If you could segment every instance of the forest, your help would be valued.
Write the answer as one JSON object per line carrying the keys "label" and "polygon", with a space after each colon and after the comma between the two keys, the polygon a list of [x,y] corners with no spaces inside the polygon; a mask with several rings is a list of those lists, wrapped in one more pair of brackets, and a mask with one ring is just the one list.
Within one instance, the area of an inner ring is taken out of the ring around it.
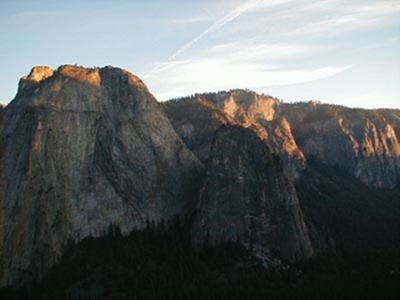
{"label": "forest", "polygon": [[4,288],[0,290],[0,299],[71,299],[75,300],[104,299],[398,299],[400,292],[400,219],[399,191],[368,188],[348,174],[334,167],[329,167],[310,161],[311,167],[306,170],[296,186],[300,202],[308,223],[317,229],[310,234],[316,254],[313,259],[296,265],[290,264],[276,256],[277,263],[267,266],[239,241],[211,245],[207,240],[203,245],[193,245],[190,232],[193,215],[182,218],[177,217],[168,221],[157,221],[147,220],[145,228],[124,235],[117,224],[111,224],[102,237],[87,237],[78,242],[70,241],[65,247],[63,257],[39,283],[27,288]]}

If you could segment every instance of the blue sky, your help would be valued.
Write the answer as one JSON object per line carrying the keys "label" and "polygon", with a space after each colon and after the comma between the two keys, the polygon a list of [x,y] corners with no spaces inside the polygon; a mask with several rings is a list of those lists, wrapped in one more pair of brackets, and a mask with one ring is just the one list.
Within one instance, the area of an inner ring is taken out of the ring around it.
{"label": "blue sky", "polygon": [[138,1],[72,0],[64,1],[42,0],[0,0],[0,102],[6,105],[15,95],[19,78],[27,74],[34,65],[46,65],[56,68],[62,64],[77,64],[89,67],[111,65],[126,69],[140,76],[159,100],[201,92],[224,90],[235,88],[246,88],[278,97],[286,102],[314,100],[351,106],[368,108],[385,107],[400,108],[400,0],[327,0],[323,1],[301,0],[213,0],[169,0]]}

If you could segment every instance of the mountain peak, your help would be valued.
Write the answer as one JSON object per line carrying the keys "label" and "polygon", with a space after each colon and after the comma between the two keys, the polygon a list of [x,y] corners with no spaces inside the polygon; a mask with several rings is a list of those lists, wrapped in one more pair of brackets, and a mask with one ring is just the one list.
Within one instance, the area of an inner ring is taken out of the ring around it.
{"label": "mountain peak", "polygon": [[125,70],[110,66],[106,66],[102,68],[97,67],[89,68],[77,65],[65,64],[67,65],[61,65],[56,71],[47,66],[37,66],[33,67],[28,75],[21,78],[19,84],[18,93],[23,92],[37,86],[46,80],[52,77],[61,76],[74,79],[75,80],[95,86],[99,86],[102,84],[104,77],[111,79],[115,79],[122,82],[126,82],[131,85],[141,88],[147,89],[147,87],[139,77]]}
{"label": "mountain peak", "polygon": [[24,78],[27,80],[30,80],[34,82],[39,82],[44,80],[54,75],[54,70],[47,66],[37,66],[32,68],[28,76]]}
{"label": "mountain peak", "polygon": [[36,66],[31,69],[30,73],[26,76],[24,76],[20,79],[18,89],[18,93],[28,89],[53,76],[55,71],[49,67],[47,66]]}
{"label": "mountain peak", "polygon": [[[144,227],[146,219],[154,220],[169,219],[176,215],[183,215],[192,211],[196,204],[192,196],[202,175],[203,166],[188,149],[176,133],[155,99],[139,78],[129,72],[116,68],[86,68],[77,66],[65,65],[54,71],[47,67],[36,67],[21,82],[20,90],[15,98],[1,114],[2,122],[0,129],[1,156],[0,201],[0,228],[4,231],[0,240],[0,286],[11,283],[22,284],[40,278],[61,256],[64,245],[69,238],[78,240],[87,236],[98,236],[105,232],[110,223],[118,223],[122,231],[126,233],[137,227]],[[47,257],[42,260],[36,257]]]}
{"label": "mountain peak", "polygon": [[63,65],[59,67],[57,71],[60,75],[78,80],[79,81],[94,85],[95,86],[99,86],[102,82],[101,78],[100,69],[98,68],[86,68],[81,66],[75,65]]}

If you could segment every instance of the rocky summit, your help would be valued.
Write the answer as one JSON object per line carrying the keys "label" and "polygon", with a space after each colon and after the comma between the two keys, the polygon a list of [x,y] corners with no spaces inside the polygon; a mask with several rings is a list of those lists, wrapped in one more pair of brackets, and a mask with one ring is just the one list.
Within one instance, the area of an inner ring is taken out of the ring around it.
{"label": "rocky summit", "polygon": [[280,105],[280,113],[289,120],[298,144],[305,156],[318,160],[322,163],[341,168],[362,181],[365,185],[381,188],[395,188],[400,186],[400,111],[387,109],[366,110],[362,109],[351,109],[346,107],[317,103],[311,101],[307,103],[287,104]]}
{"label": "rocky summit", "polygon": [[277,99],[267,95],[259,95],[251,91],[245,90],[233,90],[228,92],[224,92],[203,94],[197,94],[193,96],[173,100],[163,103],[166,112],[176,130],[189,147],[203,162],[207,161],[211,145],[212,138],[214,133],[221,125],[226,124],[234,125],[250,129],[258,135],[271,150],[274,153],[278,154],[284,161],[284,168],[287,175],[292,178],[296,178],[299,171],[303,169],[305,165],[305,158],[293,135],[291,125],[285,117],[279,113],[280,101]]}
{"label": "rocky summit", "polygon": [[274,153],[279,155],[283,160],[285,172],[290,178],[297,180],[299,174],[306,166],[308,160],[318,159],[321,163],[339,167],[348,172],[369,186],[384,188],[395,188],[400,186],[400,111],[395,109],[379,109],[375,110],[353,109],[336,105],[323,104],[311,101],[304,103],[287,104],[269,95],[259,95],[249,90],[234,90],[227,92],[199,94],[188,97],[176,99],[163,103],[165,110],[177,132],[193,152],[203,161],[207,161],[213,135],[220,125],[225,124],[235,125],[247,128],[256,133]]}
{"label": "rocky summit", "polygon": [[191,216],[190,238],[194,246],[204,243],[217,244],[222,241],[237,241],[255,253],[274,256],[292,263],[306,260],[315,254],[328,253],[360,253],[368,248],[375,254],[398,246],[400,170],[400,110],[362,110],[313,102],[288,104],[269,95],[260,95],[248,90],[233,90],[226,92],[199,94],[162,103],[158,103],[146,86],[138,77],[124,70],[112,67],[93,68],[65,65],[55,70],[48,67],[36,67],[26,76],[21,78],[16,98],[5,108],[0,107],[0,158],[1,162],[0,199],[0,284],[23,286],[41,280],[62,256],[66,245],[88,237],[102,237],[109,228],[120,228],[123,235],[157,221],[162,222],[180,216]]}
{"label": "rocky summit", "polygon": [[111,67],[90,69],[67,65],[54,70],[47,67],[35,67],[28,76],[21,79],[17,96],[5,109],[1,131],[2,149],[2,204],[1,279],[3,285],[12,283],[23,284],[41,276],[61,257],[63,247],[69,239],[77,240],[89,235],[98,236],[105,232],[110,223],[117,223],[125,233],[136,227],[142,227],[147,219],[157,220],[191,212],[196,206],[195,192],[204,167],[179,138],[157,102],[145,85],[139,78],[123,70]]}

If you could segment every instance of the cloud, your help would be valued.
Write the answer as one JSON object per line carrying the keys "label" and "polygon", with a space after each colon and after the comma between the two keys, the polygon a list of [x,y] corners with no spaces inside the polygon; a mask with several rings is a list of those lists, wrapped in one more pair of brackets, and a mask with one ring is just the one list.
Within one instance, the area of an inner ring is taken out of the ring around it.
{"label": "cloud", "polygon": [[22,11],[24,12],[19,12],[10,16],[10,19],[15,21],[16,23],[18,22],[36,20],[52,18],[52,19],[61,17],[65,15],[66,14],[62,11]]}
{"label": "cloud", "polygon": [[184,25],[198,23],[205,22],[207,19],[203,17],[195,17],[191,18],[185,18],[175,19],[167,22],[174,24]]}
{"label": "cloud", "polygon": [[[205,92],[223,90],[228,90],[234,88],[249,88],[261,92],[267,90],[268,87],[303,83],[313,81],[324,79],[342,73],[352,66],[330,66],[319,68],[310,69],[274,70],[264,70],[255,66],[243,64],[229,67],[222,64],[218,61],[199,61],[186,66],[184,62],[175,66],[172,72],[168,72],[164,74],[170,80],[162,80],[161,82],[153,81],[148,82],[151,89],[154,93],[158,100],[164,101],[176,97],[192,94],[196,92]],[[188,77],[188,73],[194,75]]]}
{"label": "cloud", "polygon": [[246,61],[247,62],[252,62],[264,64],[267,62],[273,62],[278,60],[285,59],[308,56],[324,50],[324,47],[319,45],[308,45],[297,43],[272,43],[248,41],[239,41],[217,45],[201,52],[204,54],[197,54],[198,58],[203,57],[219,59],[225,61],[229,60],[229,64]]}
{"label": "cloud", "polygon": [[144,78],[159,100],[166,100],[170,98],[192,93],[235,88],[248,88],[260,91],[269,86],[288,85],[323,79],[340,73],[346,70],[351,66],[329,66],[309,68],[286,68],[278,64],[279,59],[302,57],[306,55],[312,55],[313,51],[310,47],[303,45],[280,44],[262,45],[253,44],[245,45],[239,43],[219,45],[207,51],[202,55],[194,58],[164,63],[157,76],[151,76]]}
{"label": "cloud", "polygon": [[193,39],[180,48],[169,57],[168,61],[174,60],[189,49],[203,38],[208,35],[216,31],[221,28],[225,25],[237,18],[251,8],[255,7],[263,1],[261,0],[250,0],[245,3],[226,15],[215,22],[210,26]]}
{"label": "cloud", "polygon": [[[268,1],[264,0],[250,0],[239,6],[235,9],[221,18],[216,21],[210,26],[203,31],[198,35],[177,50],[171,55],[169,57],[166,62],[171,62],[175,60],[184,53],[205,37],[217,31],[229,23],[233,21],[246,12],[254,11],[257,9],[261,9],[291,2],[294,0],[272,0]],[[148,74],[143,76],[147,77],[162,70],[165,66],[165,63],[160,63]],[[187,20],[191,20],[190,18]]]}
{"label": "cloud", "polygon": [[300,22],[303,24],[292,30],[288,31],[289,36],[308,36],[317,35],[321,36],[326,35],[331,36],[336,34],[351,33],[355,31],[371,29],[386,25],[395,20],[399,17],[400,9],[400,2],[396,1],[384,1],[377,3],[365,2],[348,2],[344,3],[338,0],[330,1],[327,2],[324,6],[320,5],[309,6],[309,9],[313,9],[315,12],[311,22]]}
{"label": "cloud", "polygon": [[[352,61],[341,53],[350,53],[351,44],[338,44],[320,38],[339,33],[343,35],[388,24],[399,14],[400,6],[399,1],[358,1],[331,0],[321,1],[286,0],[252,1],[246,2],[218,20],[172,54],[167,61],[156,64],[156,68],[144,78],[156,95],[161,100],[193,93],[238,88],[250,88],[264,93],[268,87],[299,84],[328,78],[342,73],[352,67]],[[204,39],[212,35],[213,39]],[[203,43],[197,44],[203,39]]]}

